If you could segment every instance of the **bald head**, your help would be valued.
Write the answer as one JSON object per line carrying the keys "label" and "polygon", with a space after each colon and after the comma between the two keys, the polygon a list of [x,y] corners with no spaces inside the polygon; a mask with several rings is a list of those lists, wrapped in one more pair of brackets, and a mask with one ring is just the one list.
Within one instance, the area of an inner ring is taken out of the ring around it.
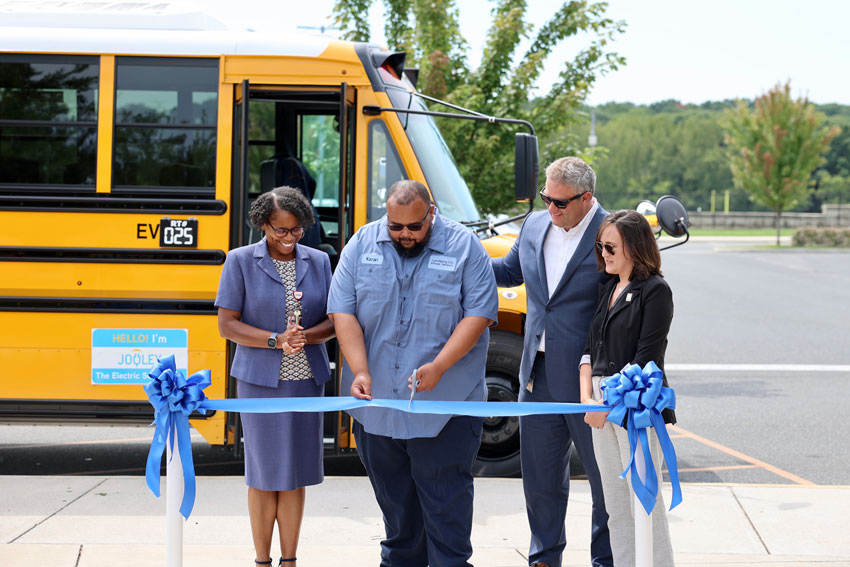
{"label": "bald head", "polygon": [[388,204],[392,202],[399,205],[408,205],[417,199],[421,200],[427,205],[431,204],[430,194],[424,184],[413,180],[400,180],[393,184],[388,190],[386,200]]}

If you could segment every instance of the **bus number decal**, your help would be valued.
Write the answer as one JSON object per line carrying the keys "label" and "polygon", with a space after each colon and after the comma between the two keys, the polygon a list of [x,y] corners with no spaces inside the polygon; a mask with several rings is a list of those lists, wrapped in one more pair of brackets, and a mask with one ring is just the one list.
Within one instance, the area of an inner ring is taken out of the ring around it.
{"label": "bus number decal", "polygon": [[160,243],[160,247],[197,247],[198,220],[193,218],[187,219],[173,219],[166,217],[161,220],[159,229]]}

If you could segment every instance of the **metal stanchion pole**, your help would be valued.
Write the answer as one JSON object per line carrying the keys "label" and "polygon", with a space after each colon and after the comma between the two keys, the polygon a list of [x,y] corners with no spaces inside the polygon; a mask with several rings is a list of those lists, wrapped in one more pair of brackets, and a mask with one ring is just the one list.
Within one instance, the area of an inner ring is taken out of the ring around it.
{"label": "metal stanchion pole", "polygon": [[183,519],[180,512],[184,489],[184,483],[182,466],[179,451],[172,452],[171,444],[166,440],[167,452],[166,493],[166,567],[182,567],[183,549]]}
{"label": "metal stanchion pole", "polygon": [[[653,549],[651,517],[646,512],[638,496],[634,493],[635,545],[635,567],[652,567]],[[635,452],[635,463],[638,476],[641,481],[645,483],[646,477],[646,472],[642,446],[639,440],[638,440]],[[646,434],[649,435],[648,429]]]}

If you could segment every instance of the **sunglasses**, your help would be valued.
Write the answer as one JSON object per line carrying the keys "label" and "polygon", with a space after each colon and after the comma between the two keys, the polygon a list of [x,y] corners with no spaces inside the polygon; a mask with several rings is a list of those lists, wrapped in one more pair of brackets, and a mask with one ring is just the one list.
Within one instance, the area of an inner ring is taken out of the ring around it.
{"label": "sunglasses", "polygon": [[600,254],[604,251],[610,255],[614,255],[616,247],[611,244],[599,242],[595,242],[596,246]]}
{"label": "sunglasses", "polygon": [[568,205],[571,202],[581,198],[585,193],[580,193],[568,199],[564,200],[552,198],[545,194],[542,189],[538,192],[543,202],[547,207],[551,204],[554,204],[557,208],[561,209],[565,209]]}
{"label": "sunglasses", "polygon": [[299,237],[303,232],[303,227],[301,226],[292,227],[292,228],[275,227],[269,223],[267,223],[277,237],[284,237],[289,234],[291,234],[295,237]]}
{"label": "sunglasses", "polygon": [[388,222],[387,227],[389,231],[395,232],[399,232],[406,228],[412,232],[417,232],[421,230],[425,224],[427,218],[431,211],[431,207],[429,206],[425,216],[420,222],[408,224],[392,223]]}

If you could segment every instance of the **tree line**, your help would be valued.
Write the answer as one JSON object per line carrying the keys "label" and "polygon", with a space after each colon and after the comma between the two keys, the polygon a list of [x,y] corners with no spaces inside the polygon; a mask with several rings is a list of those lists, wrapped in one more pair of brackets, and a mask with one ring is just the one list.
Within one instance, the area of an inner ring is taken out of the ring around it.
{"label": "tree line", "polygon": [[[641,199],[654,200],[665,194],[673,194],[680,198],[689,210],[710,211],[713,190],[716,210],[723,211],[725,192],[729,192],[730,211],[770,211],[768,207],[752,200],[748,191],[741,187],[735,187],[730,166],[729,149],[723,134],[728,130],[727,115],[737,107],[738,101],[728,100],[699,104],[683,104],[673,99],[646,105],[623,103],[610,103],[593,108],[582,106],[581,111],[586,120],[566,134],[587,141],[590,129],[589,115],[595,111],[598,146],[594,161],[600,198],[607,208],[633,207]],[[811,172],[811,191],[791,211],[820,212],[822,203],[850,203],[850,106],[827,104],[814,106],[814,110],[822,115],[825,127],[838,126],[840,131],[824,154],[824,163]],[[742,101],[748,110],[754,106],[754,100]],[[559,131],[554,137],[565,134]]]}

